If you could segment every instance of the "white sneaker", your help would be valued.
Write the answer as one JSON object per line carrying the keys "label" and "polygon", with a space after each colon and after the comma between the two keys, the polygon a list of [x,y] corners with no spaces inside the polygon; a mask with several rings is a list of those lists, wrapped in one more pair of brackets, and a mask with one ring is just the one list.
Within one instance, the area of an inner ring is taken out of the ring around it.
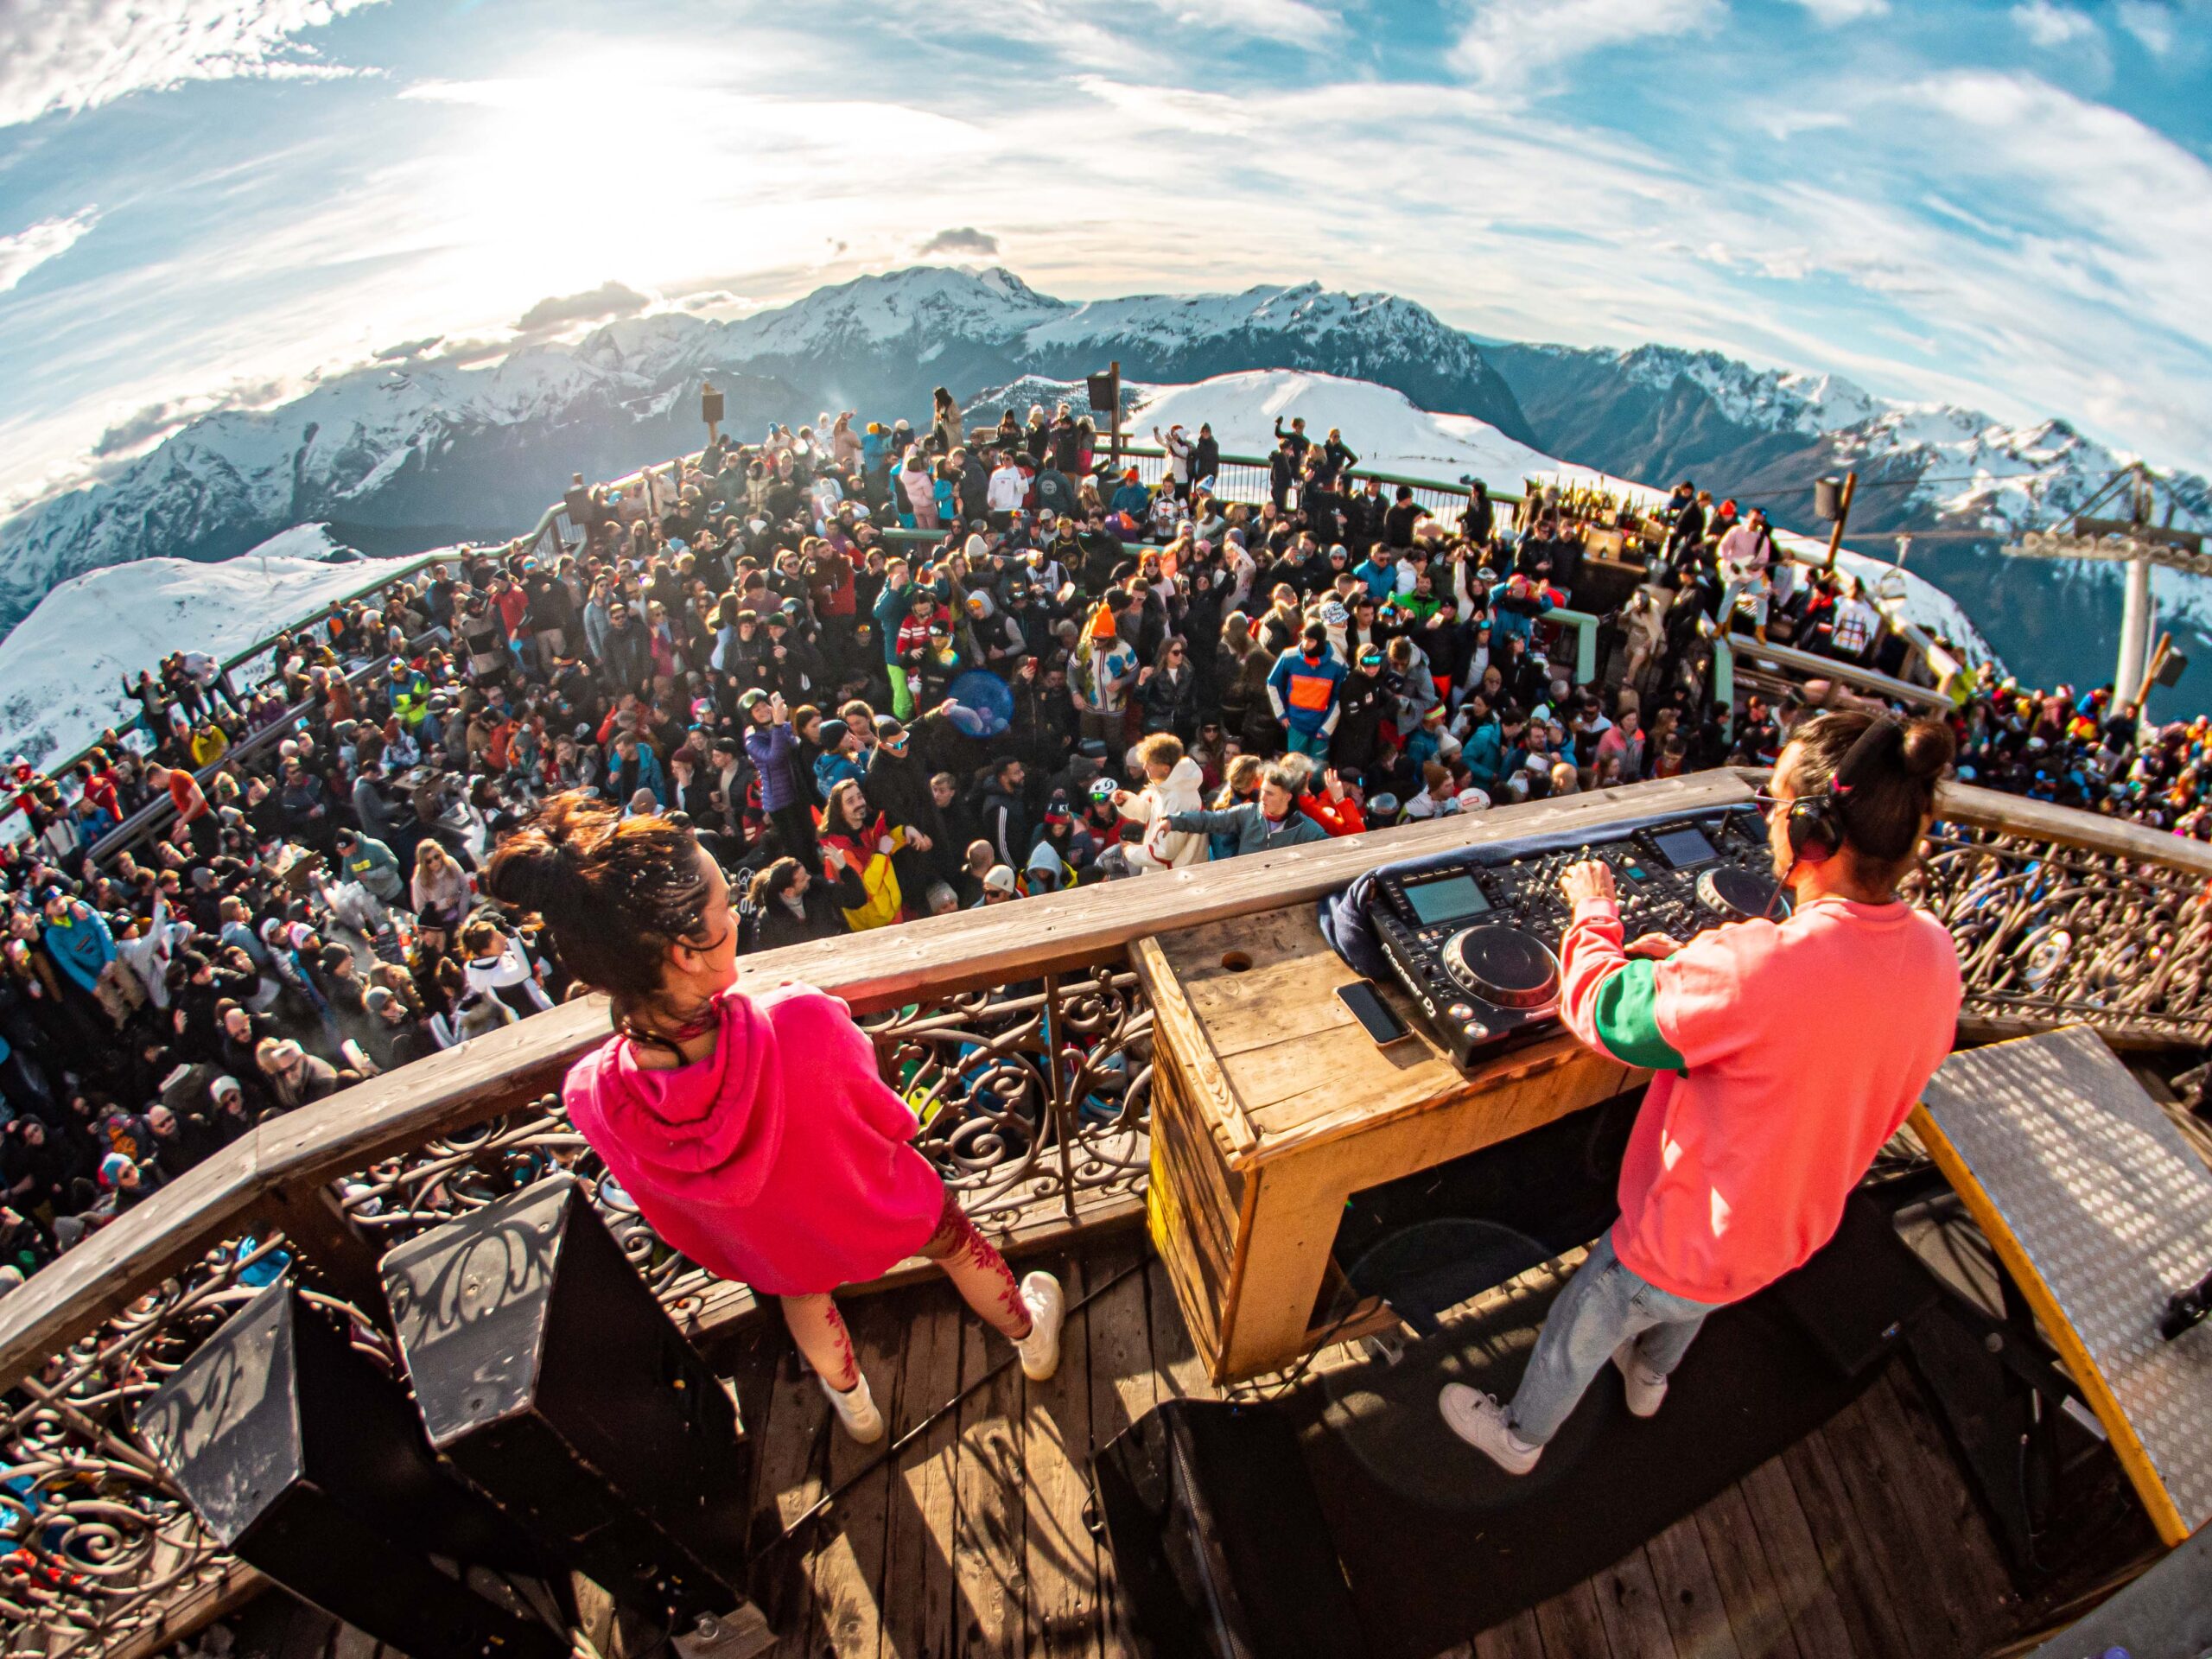
{"label": "white sneaker", "polygon": [[865,1373],[861,1373],[855,1388],[849,1392],[841,1392],[830,1385],[825,1377],[817,1377],[847,1433],[859,1444],[871,1444],[883,1439],[887,1426],[873,1398]]}
{"label": "white sneaker", "polygon": [[1056,1277],[1039,1270],[1027,1274],[1020,1282],[1020,1297],[1032,1316],[1032,1332],[1015,1344],[1025,1376],[1033,1382],[1045,1382],[1055,1374],[1059,1360],[1060,1336],[1065,1316],[1065,1295]]}
{"label": "white sneaker", "polygon": [[1438,1407],[1448,1427],[1461,1439],[1487,1455],[1510,1475],[1524,1475],[1535,1467],[1544,1448],[1522,1441],[1512,1430],[1504,1408],[1491,1395],[1459,1383],[1448,1383],[1440,1391]]}
{"label": "white sneaker", "polygon": [[1658,1411],[1668,1392],[1669,1378],[1650,1371],[1637,1356],[1635,1342],[1632,1338],[1619,1344],[1610,1357],[1624,1382],[1627,1407],[1631,1414],[1640,1419],[1649,1419]]}

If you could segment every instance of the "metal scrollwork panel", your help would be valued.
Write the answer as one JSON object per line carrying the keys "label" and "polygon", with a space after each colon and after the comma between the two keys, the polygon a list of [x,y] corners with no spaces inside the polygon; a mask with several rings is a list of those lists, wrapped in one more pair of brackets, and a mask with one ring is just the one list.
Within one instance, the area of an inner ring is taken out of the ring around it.
{"label": "metal scrollwork panel", "polygon": [[[232,1565],[134,1438],[137,1408],[226,1318],[291,1263],[287,1241],[274,1234],[229,1242],[131,1305],[0,1399],[0,1659],[99,1651],[163,1616]],[[919,1119],[916,1144],[979,1219],[1075,1217],[1084,1205],[1141,1191],[1147,1166],[1151,1016],[1134,974],[1117,963],[1005,988],[921,1002],[866,1021],[883,1076]],[[557,1096],[546,1096],[433,1141],[335,1183],[342,1209],[380,1251],[558,1172],[577,1178],[639,1272],[679,1321],[698,1313],[720,1283],[660,1240],[569,1120]],[[356,1344],[388,1369],[397,1366],[388,1339],[358,1310],[309,1290],[350,1321]]]}
{"label": "metal scrollwork panel", "polygon": [[1967,1015],[2033,1027],[2088,1022],[2111,1036],[2196,1044],[2212,1039],[2212,923],[2202,880],[2184,872],[1991,831],[1939,825],[1910,894],[1946,925],[1959,945]]}
{"label": "metal scrollwork panel", "polygon": [[341,1204],[354,1222],[385,1249],[479,1209],[550,1175],[566,1173],[577,1179],[640,1274],[665,1301],[691,1265],[658,1239],[569,1120],[558,1095],[547,1095],[456,1133],[438,1139],[338,1183]]}
{"label": "metal scrollwork panel", "polygon": [[1143,1181],[1147,1158],[1151,1016],[1132,971],[1103,966],[906,1008],[867,1023],[885,1080],[914,1110],[922,1126],[916,1142],[977,1220],[1001,1218],[1052,1205],[1071,1219],[1085,1199],[1135,1191]]}
{"label": "metal scrollwork panel", "polygon": [[[134,1437],[137,1411],[205,1338],[289,1264],[285,1240],[276,1234],[228,1243],[169,1279],[7,1392],[0,1405],[0,1626],[9,1656],[97,1649],[165,1615],[180,1597],[219,1577],[231,1562]],[[357,1310],[310,1292],[348,1322],[357,1345],[388,1368],[396,1363],[388,1342]]]}

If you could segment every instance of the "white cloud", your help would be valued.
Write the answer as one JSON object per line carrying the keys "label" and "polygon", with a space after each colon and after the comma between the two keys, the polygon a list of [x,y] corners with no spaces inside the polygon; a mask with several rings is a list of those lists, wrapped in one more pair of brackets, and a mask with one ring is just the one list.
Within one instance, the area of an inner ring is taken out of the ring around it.
{"label": "white cloud", "polygon": [[200,79],[347,73],[317,61],[294,37],[375,0],[0,0],[0,128],[54,112],[75,112],[143,92]]}
{"label": "white cloud", "polygon": [[1343,33],[1343,21],[1334,11],[1303,0],[1141,0],[1179,25],[1217,30],[1228,29],[1246,36],[1317,47],[1332,41]]}
{"label": "white cloud", "polygon": [[2069,7],[2054,3],[2052,0],[2031,0],[2013,7],[2010,16],[2034,44],[2044,48],[2056,48],[2097,34],[2096,23],[2084,13]]}
{"label": "white cloud", "polygon": [[1778,104],[1772,107],[1761,109],[1754,113],[1758,127],[1780,143],[1800,134],[1847,129],[1853,124],[1849,116],[1839,111],[1810,109]]}
{"label": "white cloud", "polygon": [[1834,27],[1887,14],[1891,9],[1890,0],[1796,0],[1823,26]]}
{"label": "white cloud", "polygon": [[2154,55],[2164,57],[2171,52],[2177,42],[2173,9],[2158,0],[2121,0],[2116,10],[2120,24]]}
{"label": "white cloud", "polygon": [[1477,0],[1474,13],[1450,53],[1452,64],[1491,90],[1512,92],[1545,71],[1593,51],[1651,36],[1670,36],[1711,29],[1724,14],[1723,0]]}
{"label": "white cloud", "polygon": [[560,328],[578,322],[632,315],[646,309],[652,302],[652,297],[611,278],[594,288],[569,295],[545,297],[533,303],[515,323],[516,329],[525,334]]}
{"label": "white cloud", "polygon": [[105,429],[91,452],[95,458],[107,460],[134,454],[204,415],[232,410],[266,408],[298,394],[301,387],[287,381],[275,380],[259,383],[235,385],[212,393],[155,401],[124,414]]}
{"label": "white cloud", "polygon": [[1183,0],[1165,0],[1167,7],[1179,21],[1217,29],[1224,26],[1251,36],[1318,46],[1333,41],[1343,30],[1342,21],[1335,13],[1301,0],[1209,0],[1204,4],[1185,3]]}
{"label": "white cloud", "polygon": [[930,237],[917,248],[916,256],[921,257],[946,255],[981,257],[996,256],[1000,251],[998,238],[971,226],[943,229]]}
{"label": "white cloud", "polygon": [[0,294],[12,290],[35,269],[64,253],[92,229],[98,218],[96,210],[87,208],[68,217],[44,219],[11,235],[0,236]]}

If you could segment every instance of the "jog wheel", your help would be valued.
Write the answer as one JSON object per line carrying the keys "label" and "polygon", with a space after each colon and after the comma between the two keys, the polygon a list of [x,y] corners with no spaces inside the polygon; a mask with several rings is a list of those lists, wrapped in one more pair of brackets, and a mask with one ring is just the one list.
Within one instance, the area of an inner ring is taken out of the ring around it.
{"label": "jog wheel", "polygon": [[1790,914],[1790,901],[1786,895],[1777,899],[1777,885],[1770,878],[1738,867],[1719,866],[1699,874],[1695,886],[1698,898],[1711,911],[1730,920],[1769,917],[1778,920]]}
{"label": "jog wheel", "polygon": [[1464,990],[1497,1007],[1523,1009],[1543,1006],[1556,999],[1560,972],[1554,953],[1536,937],[1513,926],[1493,924],[1464,929],[1446,942],[1442,953],[1446,971]]}

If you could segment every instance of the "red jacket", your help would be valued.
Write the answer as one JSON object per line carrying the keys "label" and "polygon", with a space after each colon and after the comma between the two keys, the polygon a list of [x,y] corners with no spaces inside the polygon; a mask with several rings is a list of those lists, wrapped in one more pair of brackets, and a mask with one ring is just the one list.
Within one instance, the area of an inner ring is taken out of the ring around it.
{"label": "red jacket", "polygon": [[1363,833],[1366,828],[1363,812],[1358,803],[1348,795],[1340,801],[1332,800],[1325,792],[1303,794],[1298,803],[1301,810],[1333,836]]}

